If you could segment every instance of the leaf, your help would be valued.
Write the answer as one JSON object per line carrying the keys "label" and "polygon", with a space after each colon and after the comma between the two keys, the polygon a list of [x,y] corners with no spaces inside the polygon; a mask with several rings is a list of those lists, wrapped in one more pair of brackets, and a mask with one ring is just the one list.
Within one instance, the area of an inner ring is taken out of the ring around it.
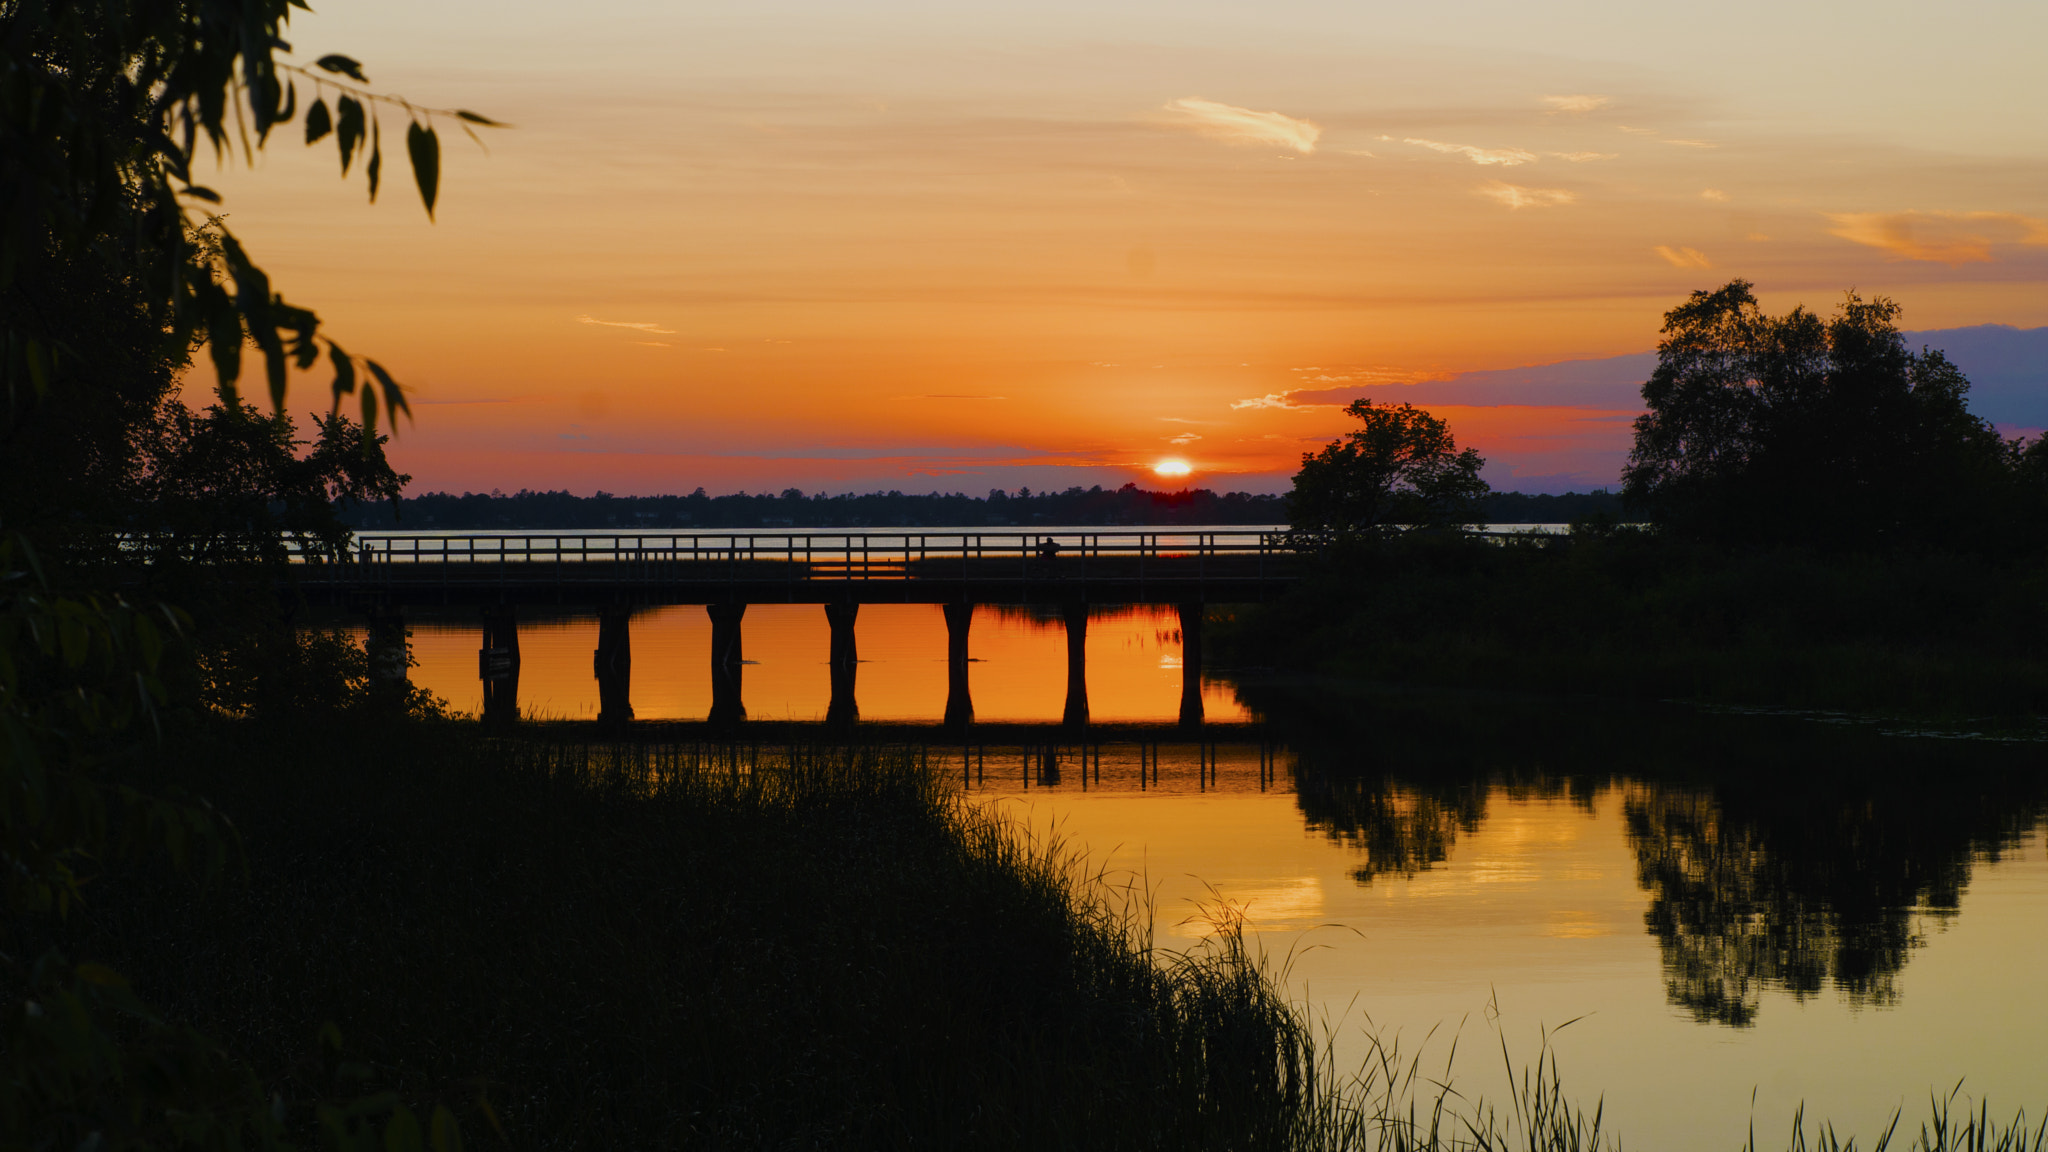
{"label": "leaf", "polygon": [[362,104],[352,96],[341,96],[337,100],[338,120],[336,129],[343,174],[346,177],[354,151],[365,135],[365,116]]}
{"label": "leaf", "polygon": [[314,144],[333,130],[333,125],[327,105],[323,99],[316,99],[315,103],[308,108],[305,123],[305,140],[308,145]]}
{"label": "leaf", "polygon": [[181,190],[181,194],[214,203],[221,203],[221,198],[218,193],[207,187],[194,185],[189,185]]}
{"label": "leaf", "polygon": [[402,386],[396,382],[382,365],[373,360],[367,360],[366,364],[369,370],[381,385],[385,406],[392,416],[394,433],[396,429],[396,416],[401,413],[411,417],[409,405],[405,399]]}
{"label": "leaf", "polygon": [[394,1110],[384,1130],[382,1146],[385,1152],[422,1152],[425,1146],[422,1133],[415,1115],[409,1108],[399,1104]]}
{"label": "leaf", "polygon": [[330,360],[336,370],[332,387],[334,410],[338,411],[341,398],[355,390],[355,369],[353,358],[346,354],[340,346],[329,341]]}
{"label": "leaf", "polygon": [[347,56],[339,54],[330,54],[321,57],[315,62],[317,66],[329,72],[344,75],[359,82],[368,83],[359,62]]}
{"label": "leaf", "polygon": [[416,181],[424,205],[431,221],[437,193],[439,174],[439,148],[437,135],[432,127],[414,121],[408,126],[407,147]]}
{"label": "leaf", "polygon": [[371,149],[367,170],[370,202],[374,203],[378,189],[381,171],[381,156],[380,127],[374,117],[371,122]]}
{"label": "leaf", "polygon": [[488,127],[510,127],[506,124],[468,110],[456,110],[455,115],[459,118],[470,123]]}
{"label": "leaf", "polygon": [[429,1129],[430,1144],[434,1152],[463,1152],[463,1143],[459,1126],[452,1112],[444,1105],[437,1104],[431,1115]]}

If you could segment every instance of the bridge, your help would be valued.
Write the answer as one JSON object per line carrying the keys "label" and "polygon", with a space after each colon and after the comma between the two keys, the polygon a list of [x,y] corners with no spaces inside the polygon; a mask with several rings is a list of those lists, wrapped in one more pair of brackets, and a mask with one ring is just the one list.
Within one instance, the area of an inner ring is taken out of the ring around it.
{"label": "bridge", "polygon": [[743,719],[741,621],[749,603],[821,604],[830,626],[832,693],[828,724],[857,721],[855,623],[861,604],[914,603],[941,605],[948,628],[949,690],[945,726],[962,730],[974,720],[968,680],[968,635],[975,604],[1058,605],[1066,631],[1069,675],[1063,723],[1074,728],[1088,724],[1084,639],[1089,605],[1163,604],[1177,608],[1183,639],[1182,726],[1201,726],[1202,620],[1207,604],[1263,602],[1283,592],[1299,569],[1284,528],[1275,528],[1099,531],[895,531],[654,533],[365,534],[353,552],[336,556],[307,548],[296,556],[297,586],[306,599],[368,614],[373,671],[383,680],[403,680],[406,666],[404,610],[409,606],[468,605],[478,608],[485,720],[504,723],[517,717],[519,607],[566,606],[594,609],[600,624],[593,669],[599,686],[601,723],[630,721],[630,621],[635,610],[662,605],[704,604],[711,619],[712,726],[730,726]]}

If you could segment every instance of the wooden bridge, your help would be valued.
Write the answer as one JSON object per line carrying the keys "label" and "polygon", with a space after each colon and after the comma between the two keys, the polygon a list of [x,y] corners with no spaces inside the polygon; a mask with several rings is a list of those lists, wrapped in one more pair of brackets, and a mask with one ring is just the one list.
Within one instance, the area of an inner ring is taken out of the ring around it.
{"label": "wooden bridge", "polygon": [[832,724],[857,720],[855,618],[862,603],[941,604],[948,625],[950,685],[945,724],[962,729],[973,721],[967,640],[975,604],[1058,604],[1067,632],[1069,661],[1065,724],[1086,726],[1085,635],[1089,605],[1170,604],[1178,610],[1184,642],[1181,724],[1201,725],[1202,621],[1206,604],[1267,601],[1284,590],[1299,569],[1284,528],[1019,532],[838,531],[832,532],[401,534],[365,534],[345,556],[300,553],[297,586],[308,599],[368,613],[373,664],[382,679],[403,679],[406,665],[404,611],[408,606],[469,605],[478,607],[486,720],[505,721],[517,717],[518,610],[522,605],[593,608],[600,619],[595,664],[603,721],[630,721],[630,619],[635,610],[659,605],[704,604],[712,620],[713,725],[743,721],[741,622],[748,603],[822,604],[831,629]]}

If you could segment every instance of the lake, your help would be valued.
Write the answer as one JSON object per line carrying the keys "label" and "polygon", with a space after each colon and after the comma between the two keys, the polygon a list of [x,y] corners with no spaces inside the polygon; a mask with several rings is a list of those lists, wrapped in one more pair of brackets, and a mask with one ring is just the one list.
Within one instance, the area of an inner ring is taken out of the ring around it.
{"label": "lake", "polygon": [[[1341,1061],[1362,1060],[1374,1034],[1441,1070],[1458,1038],[1453,1078],[1464,1093],[1505,1097],[1502,1042],[1517,1066],[1532,1062],[1548,1030],[1569,1090],[1587,1104],[1604,1094],[1609,1126],[1633,1147],[1738,1148],[1753,1116],[1765,1144],[1781,1139],[1797,1105],[1869,1140],[1897,1108],[1916,1127],[1932,1092],[1990,1099],[1994,1113],[2048,1106],[2048,845],[2048,782],[2040,746],[1902,733],[1842,719],[1379,690],[1217,671],[1202,688],[1209,719],[1233,738],[1201,745],[1172,732],[1181,694],[1178,621],[1170,607],[1094,611],[1086,634],[1091,715],[1099,723],[1158,724],[1158,742],[1071,746],[1047,750],[936,744],[932,756],[968,793],[1087,858],[1111,882],[1147,892],[1160,944],[1187,948],[1206,931],[1202,908],[1224,900],[1242,909],[1293,992],[1329,1023]],[[1052,611],[981,607],[970,630],[971,684],[979,721],[1057,723],[1067,689],[1064,629]],[[871,604],[859,610],[857,698],[863,720],[937,723],[947,701],[946,625],[937,606]],[[827,621],[818,605],[752,605],[744,617],[744,702],[752,719],[821,719],[831,696]],[[700,606],[639,613],[633,620],[632,705],[641,719],[702,719],[711,704],[708,616]],[[596,716],[595,617],[565,614],[522,621],[520,698],[527,715],[577,720]],[[475,620],[410,612],[416,681],[466,712],[480,707]]]}

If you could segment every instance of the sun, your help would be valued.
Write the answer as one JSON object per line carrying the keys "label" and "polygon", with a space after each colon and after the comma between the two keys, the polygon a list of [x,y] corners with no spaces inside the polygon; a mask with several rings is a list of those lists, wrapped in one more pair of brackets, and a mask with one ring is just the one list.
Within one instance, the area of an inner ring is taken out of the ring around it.
{"label": "sun", "polygon": [[1186,477],[1192,472],[1192,468],[1186,461],[1175,459],[1161,460],[1153,466],[1154,472],[1161,477],[1176,478]]}

